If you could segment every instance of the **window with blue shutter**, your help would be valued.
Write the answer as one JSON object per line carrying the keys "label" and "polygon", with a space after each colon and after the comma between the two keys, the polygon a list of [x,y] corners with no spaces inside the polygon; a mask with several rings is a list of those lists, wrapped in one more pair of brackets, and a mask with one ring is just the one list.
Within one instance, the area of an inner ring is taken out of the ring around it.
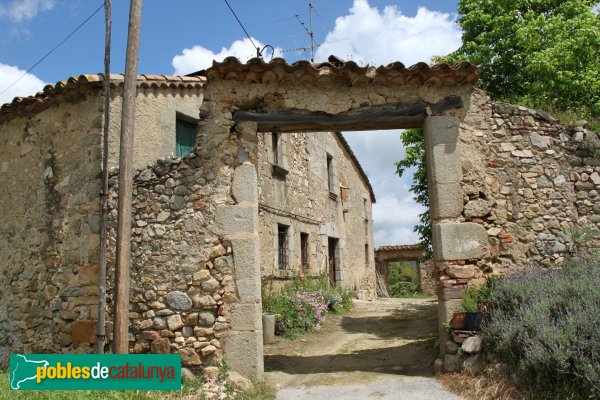
{"label": "window with blue shutter", "polygon": [[176,118],[176,150],[175,152],[177,157],[183,156],[193,151],[195,147],[196,143],[196,124],[179,118]]}

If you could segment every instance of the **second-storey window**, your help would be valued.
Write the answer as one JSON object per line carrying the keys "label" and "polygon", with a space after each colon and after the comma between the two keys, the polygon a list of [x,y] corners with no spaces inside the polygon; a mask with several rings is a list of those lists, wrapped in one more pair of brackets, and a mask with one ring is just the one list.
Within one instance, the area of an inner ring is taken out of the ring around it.
{"label": "second-storey window", "polygon": [[279,141],[280,137],[278,133],[274,132],[272,134],[272,142],[273,160],[273,164],[276,165],[280,165],[280,156]]}
{"label": "second-storey window", "polygon": [[284,225],[278,225],[278,246],[277,253],[278,261],[277,266],[278,264],[278,269],[287,269],[288,265],[288,231],[289,227]]}
{"label": "second-storey window", "polygon": [[188,121],[184,119],[177,117],[176,120],[176,145],[175,154],[177,157],[181,157],[193,151],[196,145],[196,124]]}
{"label": "second-storey window", "polygon": [[333,167],[333,157],[330,153],[326,155],[327,159],[327,166],[328,186],[329,192],[334,192]]}

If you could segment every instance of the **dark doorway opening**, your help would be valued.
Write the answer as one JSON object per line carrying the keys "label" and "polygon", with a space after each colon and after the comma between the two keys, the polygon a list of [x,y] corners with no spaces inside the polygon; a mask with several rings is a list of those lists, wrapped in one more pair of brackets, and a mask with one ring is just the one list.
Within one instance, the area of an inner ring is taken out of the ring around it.
{"label": "dark doorway opening", "polygon": [[336,286],[336,282],[338,281],[337,273],[339,269],[338,265],[338,261],[336,255],[338,247],[338,239],[329,237],[328,240],[328,249],[329,271],[329,279],[331,287]]}

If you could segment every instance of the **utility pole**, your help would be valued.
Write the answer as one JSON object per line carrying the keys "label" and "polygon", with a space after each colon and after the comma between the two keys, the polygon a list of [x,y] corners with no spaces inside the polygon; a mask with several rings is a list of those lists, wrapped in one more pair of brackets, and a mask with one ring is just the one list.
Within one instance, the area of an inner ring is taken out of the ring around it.
{"label": "utility pole", "polygon": [[142,0],[130,0],[130,10],[124,84],[120,141],[118,193],[118,209],[115,284],[114,331],[113,353],[118,354],[128,354],[129,296],[131,219],[133,176],[133,157],[135,110],[137,81],[137,70],[142,4]]}
{"label": "utility pole", "polygon": [[106,222],[108,186],[108,146],[110,122],[110,55],[111,33],[111,0],[105,0],[104,4],[105,12],[105,42],[104,65],[105,69],[104,74],[104,115],[103,148],[102,173],[103,186],[101,196],[100,231],[99,281],[98,300],[98,317],[96,334],[97,338],[96,345],[96,353],[103,354],[106,341],[105,325],[106,289],[107,241]]}

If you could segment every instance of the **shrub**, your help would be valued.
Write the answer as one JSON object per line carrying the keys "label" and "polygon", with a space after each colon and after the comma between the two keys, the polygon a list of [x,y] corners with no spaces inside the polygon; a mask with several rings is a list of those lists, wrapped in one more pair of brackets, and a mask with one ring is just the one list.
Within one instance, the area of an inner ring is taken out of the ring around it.
{"label": "shrub", "polygon": [[479,290],[475,288],[470,287],[465,289],[463,293],[462,307],[465,312],[471,313],[475,313],[479,311],[478,302],[478,298]]}
{"label": "shrub", "polygon": [[491,289],[489,311],[482,327],[482,333],[487,351],[493,352],[514,371],[513,376],[519,385],[534,389],[544,397],[562,396],[569,398],[598,398],[600,394],[600,267],[597,259],[572,259],[561,269],[544,270],[533,268],[507,276],[496,282]]}
{"label": "shrub", "polygon": [[325,320],[327,312],[345,312],[351,308],[354,295],[351,291],[335,287],[329,287],[328,277],[312,278],[296,278],[284,286],[279,293],[274,293],[263,286],[262,297],[264,311],[281,315],[277,327],[277,332],[289,338],[293,338],[303,331],[311,330],[320,325]]}
{"label": "shrub", "polygon": [[392,262],[388,266],[389,295],[392,297],[404,297],[413,295],[416,291],[418,286],[416,270],[415,267],[405,262]]}

